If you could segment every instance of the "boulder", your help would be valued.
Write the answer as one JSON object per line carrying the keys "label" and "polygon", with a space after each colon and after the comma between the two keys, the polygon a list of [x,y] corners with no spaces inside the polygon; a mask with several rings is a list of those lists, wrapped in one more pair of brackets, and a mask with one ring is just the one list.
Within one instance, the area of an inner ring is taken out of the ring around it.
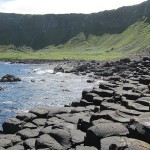
{"label": "boulder", "polygon": [[13,146],[12,142],[10,141],[12,140],[4,139],[0,139],[0,147],[7,148]]}
{"label": "boulder", "polygon": [[148,150],[150,149],[150,145],[149,144],[139,140],[125,137],[115,136],[110,136],[112,137],[103,138],[100,142],[100,148],[103,150]]}
{"label": "boulder", "polygon": [[45,108],[36,107],[38,108],[34,108],[29,111],[29,113],[35,114],[38,118],[46,118],[48,114],[48,110]]}
{"label": "boulder", "polygon": [[76,146],[84,143],[84,140],[86,133],[79,130],[72,130],[70,131],[71,137],[71,142],[73,147],[75,147]]}
{"label": "boulder", "polygon": [[52,131],[48,134],[57,141],[63,148],[63,150],[68,150],[66,149],[71,148],[71,135],[68,131],[60,129],[52,129],[54,130],[50,130]]}
{"label": "boulder", "polygon": [[31,149],[35,148],[35,144],[36,138],[30,138],[32,139],[28,139],[23,142],[23,144],[26,150],[27,149]]}
{"label": "boulder", "polygon": [[6,150],[25,150],[23,145],[15,145],[11,147]]}
{"label": "boulder", "polygon": [[54,73],[60,72],[64,73],[64,70],[62,66],[58,65],[54,68]]}
{"label": "boulder", "polygon": [[25,122],[31,121],[36,118],[37,118],[37,115],[36,115],[32,113],[27,113],[24,112],[17,114],[16,118],[20,120],[22,120],[27,121]]}
{"label": "boulder", "polygon": [[10,118],[12,119],[5,120],[3,124],[2,123],[3,131],[4,133],[9,134],[14,134],[20,130],[21,129],[22,121],[21,121],[16,118]]}
{"label": "boulder", "polygon": [[85,144],[89,146],[94,146],[98,148],[99,150],[100,146],[100,141],[103,137],[104,138],[111,136],[124,136],[129,134],[129,132],[127,128],[120,123],[103,123],[90,127],[87,131],[85,140]]}
{"label": "boulder", "polygon": [[53,138],[47,134],[45,134],[41,136],[35,141],[35,147],[36,149],[40,149],[49,148],[51,150],[63,150],[63,147]]}
{"label": "boulder", "polygon": [[114,91],[110,90],[97,89],[93,89],[93,91],[92,92],[97,94],[102,97],[112,97],[114,95]]}
{"label": "boulder", "polygon": [[26,129],[21,130],[16,134],[19,135],[20,135],[22,139],[26,139],[24,140],[31,138],[37,138],[39,135],[40,130],[41,132],[41,128],[33,129],[26,128]]}
{"label": "boulder", "polygon": [[16,82],[21,81],[21,79],[12,75],[8,74],[4,76],[0,79],[0,82]]}

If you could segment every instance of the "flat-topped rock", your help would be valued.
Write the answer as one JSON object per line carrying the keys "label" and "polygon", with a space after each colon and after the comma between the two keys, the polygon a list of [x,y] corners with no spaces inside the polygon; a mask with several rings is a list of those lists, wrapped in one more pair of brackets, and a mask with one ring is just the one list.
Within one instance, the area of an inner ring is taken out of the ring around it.
{"label": "flat-topped rock", "polygon": [[150,145],[149,144],[139,140],[125,137],[113,136],[105,138],[103,138],[100,142],[100,146],[101,150],[110,150],[110,149],[114,150],[118,149],[131,150],[148,150],[150,149]]}
{"label": "flat-topped rock", "polygon": [[115,135],[113,136],[115,136],[119,135],[117,136],[121,135],[122,137],[124,134],[124,136],[129,134],[129,132],[127,128],[120,123],[102,123],[97,125],[90,127],[92,128],[89,128],[86,134],[86,137],[85,144],[89,146],[94,146],[98,148],[100,148],[100,141],[101,139],[107,137]]}
{"label": "flat-topped rock", "polygon": [[63,147],[53,138],[47,134],[45,134],[41,136],[35,141],[35,148],[37,149],[41,149],[48,148],[52,150],[63,150]]}
{"label": "flat-topped rock", "polygon": [[14,134],[20,130],[21,129],[22,121],[18,120],[20,119],[14,118],[10,118],[12,119],[5,120],[3,124],[2,125],[4,133],[9,134]]}

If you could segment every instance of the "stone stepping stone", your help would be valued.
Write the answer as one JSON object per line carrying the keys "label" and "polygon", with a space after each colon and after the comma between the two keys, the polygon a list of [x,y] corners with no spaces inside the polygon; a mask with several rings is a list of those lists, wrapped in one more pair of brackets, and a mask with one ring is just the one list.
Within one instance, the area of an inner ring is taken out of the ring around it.
{"label": "stone stepping stone", "polygon": [[37,115],[36,115],[32,113],[20,113],[18,114],[17,114],[16,118],[20,120],[28,121],[32,121],[33,119],[37,118]]}
{"label": "stone stepping stone", "polygon": [[141,97],[141,94],[139,93],[137,93],[129,91],[124,93],[123,92],[123,97],[124,95],[127,99],[132,100],[136,100]]}
{"label": "stone stepping stone", "polygon": [[47,134],[45,134],[41,136],[35,141],[35,147],[36,149],[40,149],[49,148],[51,150],[63,150],[63,147],[53,138],[49,135]]}
{"label": "stone stepping stone", "polygon": [[0,139],[0,147],[7,148],[13,146],[13,145],[11,141],[12,140],[6,139]]}
{"label": "stone stepping stone", "polygon": [[110,90],[97,89],[93,89],[93,91],[92,92],[97,94],[102,97],[112,97],[114,95],[114,91]]}
{"label": "stone stepping stone", "polygon": [[136,102],[143,105],[148,106],[150,105],[150,97],[142,97],[138,99],[137,98]]}
{"label": "stone stepping stone", "polygon": [[129,132],[127,128],[120,123],[103,123],[96,125],[89,128],[86,134],[85,143],[86,145],[90,146],[94,146],[98,148],[99,150],[100,146],[100,141],[103,137],[104,138],[111,136],[124,136],[129,134]]}
{"label": "stone stepping stone", "polygon": [[72,124],[77,124],[80,118],[81,119],[85,119],[86,121],[86,118],[90,118],[90,117],[89,113],[75,113],[73,114],[65,114],[57,115],[57,117],[65,121],[65,122],[74,123]]}
{"label": "stone stepping stone", "polygon": [[149,106],[145,106],[141,104],[133,102],[129,102],[127,108],[128,108],[139,111],[144,112],[149,112]]}
{"label": "stone stepping stone", "polygon": [[8,134],[4,135],[0,135],[0,139],[5,139],[10,140],[13,144],[14,145],[22,141],[20,137],[21,136],[14,135],[16,134]]}
{"label": "stone stepping stone", "polygon": [[26,150],[27,149],[31,149],[35,148],[35,144],[36,138],[30,138],[32,139],[28,139],[23,142],[23,144]]}
{"label": "stone stepping stone", "polygon": [[46,121],[48,120],[44,118],[39,118],[35,119],[31,122],[37,126],[44,126]]}
{"label": "stone stepping stone", "polygon": [[150,149],[150,145],[149,144],[139,140],[125,137],[113,136],[111,137],[109,137],[101,139],[100,144],[100,146],[101,150],[112,150],[110,149],[114,150],[118,149],[129,150],[148,150]]}
{"label": "stone stepping stone", "polygon": [[43,108],[37,107],[32,109],[28,112],[30,113],[34,113],[33,114],[37,115],[38,118],[47,118],[48,113],[48,109],[47,108]]}
{"label": "stone stepping stone", "polygon": [[72,130],[70,131],[71,137],[71,142],[73,147],[75,147],[76,146],[84,143],[84,140],[86,133],[81,131],[82,130]]}
{"label": "stone stepping stone", "polygon": [[53,117],[59,114],[61,114],[70,113],[71,111],[71,107],[51,107],[50,106],[49,111],[47,116],[48,118]]}
{"label": "stone stepping stone", "polygon": [[71,148],[71,136],[70,132],[66,131],[67,130],[57,129],[52,129],[54,130],[50,130],[52,131],[48,134],[57,141],[63,148],[63,150],[67,150],[67,149]]}
{"label": "stone stepping stone", "polygon": [[41,132],[41,128],[33,129],[25,128],[27,129],[20,130],[17,134],[21,136],[22,139],[37,138],[39,135],[40,130]]}
{"label": "stone stepping stone", "polygon": [[29,123],[24,124],[22,127],[22,129],[28,128],[32,129],[36,129],[37,127],[38,126],[34,124],[29,122]]}
{"label": "stone stepping stone", "polygon": [[16,145],[14,146],[13,146],[7,149],[8,150],[25,150],[24,146],[22,145]]}
{"label": "stone stepping stone", "polygon": [[12,119],[5,120],[3,124],[2,123],[3,131],[4,133],[9,134],[14,134],[20,130],[21,128],[21,126],[23,122],[16,118],[10,118]]}

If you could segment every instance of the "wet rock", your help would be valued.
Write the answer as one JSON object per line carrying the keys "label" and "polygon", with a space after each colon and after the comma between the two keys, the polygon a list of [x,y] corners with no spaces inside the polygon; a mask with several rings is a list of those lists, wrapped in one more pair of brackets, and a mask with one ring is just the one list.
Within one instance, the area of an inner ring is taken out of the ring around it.
{"label": "wet rock", "polygon": [[4,90],[4,88],[0,86],[0,91]]}
{"label": "wet rock", "polygon": [[88,130],[86,134],[85,144],[89,146],[94,146],[98,148],[100,148],[100,141],[103,137],[104,138],[115,135],[115,136],[119,135],[117,136],[121,135],[122,137],[124,134],[124,136],[129,134],[129,132],[127,128],[120,123],[101,123],[103,124],[99,124],[95,126],[93,126],[90,128]]}
{"label": "wet rock", "polygon": [[9,134],[14,134],[20,130],[21,128],[22,122],[19,120],[15,118],[10,118],[12,119],[5,120],[3,124],[2,123],[3,131],[4,133]]}
{"label": "wet rock", "polygon": [[41,149],[39,148],[43,149],[41,148],[45,149],[43,148],[48,148],[52,150],[63,150],[63,147],[53,138],[47,134],[45,134],[41,136],[35,141],[35,148],[37,149]]}
{"label": "wet rock", "polygon": [[130,63],[132,61],[128,58],[124,58],[119,60],[121,61],[119,62],[124,63]]}
{"label": "wet rock", "polygon": [[58,65],[54,68],[54,73],[60,72],[64,73],[64,70],[62,66]]}
{"label": "wet rock", "polygon": [[21,79],[12,75],[8,74],[4,76],[0,79],[0,82],[16,82],[21,81]]}
{"label": "wet rock", "polygon": [[32,113],[20,113],[18,114],[17,114],[16,118],[20,120],[28,121],[32,121],[33,119],[37,118],[37,115],[36,115]]}

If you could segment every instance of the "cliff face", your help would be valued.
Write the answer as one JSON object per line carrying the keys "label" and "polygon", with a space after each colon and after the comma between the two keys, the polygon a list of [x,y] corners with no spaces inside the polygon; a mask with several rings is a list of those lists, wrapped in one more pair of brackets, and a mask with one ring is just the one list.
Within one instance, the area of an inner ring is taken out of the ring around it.
{"label": "cliff face", "polygon": [[27,45],[35,49],[39,49],[49,45],[57,45],[62,44],[66,42],[73,37],[82,32],[86,35],[92,34],[97,35],[102,35],[106,33],[114,34],[122,32],[137,21],[143,18],[147,18],[147,22],[150,22],[150,0],[138,5],[127,7],[123,7],[116,10],[106,11],[98,13],[92,14],[73,14],[55,15],[49,14],[51,15],[28,15],[10,14],[0,13],[0,44],[13,44],[17,46]]}

